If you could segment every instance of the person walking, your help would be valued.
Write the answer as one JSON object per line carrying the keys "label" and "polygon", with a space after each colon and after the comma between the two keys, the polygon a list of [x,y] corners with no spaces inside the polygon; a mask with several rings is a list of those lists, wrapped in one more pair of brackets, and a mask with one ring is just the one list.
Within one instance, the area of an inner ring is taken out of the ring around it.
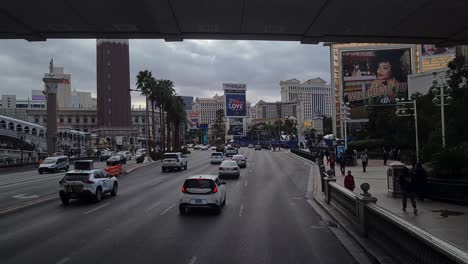
{"label": "person walking", "polygon": [[384,166],[386,166],[387,165],[388,155],[387,151],[386,151],[384,147],[383,152],[383,158]]}
{"label": "person walking", "polygon": [[367,148],[364,153],[361,156],[363,171],[365,174],[366,172],[366,168],[368,164],[368,161]]}
{"label": "person walking", "polygon": [[345,170],[346,162],[345,153],[343,153],[340,157],[339,161],[340,167],[341,172],[342,176],[345,176]]}
{"label": "person walking", "polygon": [[335,168],[336,158],[334,154],[331,154],[331,155],[328,160],[329,165],[331,170],[332,170],[334,175],[335,175]]}
{"label": "person walking", "polygon": [[417,196],[419,200],[423,201],[425,197],[426,193],[427,175],[421,163],[417,163],[414,172],[414,177],[415,185],[414,183],[415,189],[415,193]]}
{"label": "person walking", "polygon": [[348,170],[347,174],[344,179],[344,187],[349,190],[352,191],[354,191],[355,187],[355,183],[354,178],[352,175],[350,170]]}
{"label": "person walking", "polygon": [[412,205],[414,214],[417,215],[417,207],[415,197],[415,182],[413,174],[406,166],[404,170],[400,176],[399,179],[400,188],[402,196],[402,211],[406,213],[407,203],[407,199],[409,198]]}

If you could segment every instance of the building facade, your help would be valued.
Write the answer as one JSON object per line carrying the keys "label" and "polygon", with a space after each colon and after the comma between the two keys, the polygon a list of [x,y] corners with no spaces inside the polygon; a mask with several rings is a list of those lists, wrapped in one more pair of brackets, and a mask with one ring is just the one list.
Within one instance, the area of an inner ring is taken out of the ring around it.
{"label": "building facade", "polygon": [[225,103],[224,96],[220,96],[216,94],[213,98],[196,98],[193,105],[192,110],[196,112],[200,113],[200,124],[204,124],[210,126],[215,122],[216,118],[216,113],[219,109],[224,111],[225,107]]}
{"label": "building facade", "polygon": [[288,118],[293,117],[299,122],[303,122],[303,112],[300,100],[297,99],[289,102],[266,102],[261,100],[256,104],[255,109],[256,115],[256,119],[267,120],[272,119],[270,120],[284,119]]}
{"label": "building facade", "polygon": [[[61,82],[57,84],[57,107],[60,108],[68,108],[72,107],[71,81],[71,74],[65,73],[63,67],[53,67],[53,71],[55,79],[56,78],[61,79]],[[44,73],[44,77],[48,77],[50,73]],[[48,90],[47,89],[44,83],[44,90]]]}
{"label": "building facade", "polygon": [[[314,78],[301,83],[298,79],[293,79],[280,82],[281,90],[281,102],[293,102],[297,100],[301,101],[304,120],[312,120],[314,113],[318,111],[325,116],[332,117],[332,109],[331,90],[330,86],[325,83],[327,82],[320,78]],[[257,113],[257,118],[259,118]]]}

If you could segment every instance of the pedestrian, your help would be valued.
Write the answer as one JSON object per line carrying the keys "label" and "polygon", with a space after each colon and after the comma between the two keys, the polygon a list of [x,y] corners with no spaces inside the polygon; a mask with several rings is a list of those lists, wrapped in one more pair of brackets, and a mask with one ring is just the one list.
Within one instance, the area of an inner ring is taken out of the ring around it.
{"label": "pedestrian", "polygon": [[368,161],[367,148],[364,153],[361,156],[363,171],[365,174],[366,172],[366,168],[368,164]]}
{"label": "pedestrian", "polygon": [[386,151],[384,147],[383,152],[383,158],[384,166],[386,166],[387,165],[388,155],[387,151]]}
{"label": "pedestrian", "polygon": [[415,182],[413,174],[409,169],[405,166],[403,171],[399,179],[400,188],[402,196],[402,211],[406,213],[407,203],[407,199],[409,198],[412,205],[414,214],[417,215],[417,210],[415,196]]}
{"label": "pedestrian", "polygon": [[345,153],[343,153],[340,157],[339,164],[340,162],[340,168],[342,176],[345,176],[345,170],[346,162]]}
{"label": "pedestrian", "polygon": [[330,168],[333,172],[334,176],[335,174],[335,168],[336,158],[334,154],[333,154],[329,157],[328,161]]}
{"label": "pedestrian", "polygon": [[422,164],[418,162],[416,165],[414,172],[415,190],[415,192],[420,200],[423,201],[425,197],[426,192],[427,176],[426,172],[422,166]]}
{"label": "pedestrian", "polygon": [[350,170],[348,170],[348,174],[345,176],[344,180],[344,184],[345,188],[351,191],[354,191],[355,187],[355,183],[354,178],[352,175]]}
{"label": "pedestrian", "polygon": [[327,161],[327,165],[328,163],[330,154],[328,149],[325,150],[325,154]]}

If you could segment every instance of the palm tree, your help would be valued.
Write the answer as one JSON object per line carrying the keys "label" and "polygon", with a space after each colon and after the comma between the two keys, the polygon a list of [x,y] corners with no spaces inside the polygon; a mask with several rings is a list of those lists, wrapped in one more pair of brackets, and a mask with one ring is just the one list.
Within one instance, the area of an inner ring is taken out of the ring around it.
{"label": "palm tree", "polygon": [[140,71],[136,77],[137,79],[136,85],[137,89],[141,91],[141,94],[145,96],[146,106],[146,119],[147,123],[146,128],[147,137],[146,144],[148,149],[147,154],[149,151],[149,136],[150,138],[149,129],[149,125],[148,127],[149,119],[148,98],[151,93],[151,85],[152,73],[147,70],[143,70],[145,71]]}
{"label": "palm tree", "polygon": [[181,98],[178,96],[173,96],[173,97],[171,105],[171,111],[168,112],[168,118],[170,118],[168,121],[171,123],[174,128],[173,139],[173,147],[176,149],[180,149],[181,127],[186,121],[186,113],[183,106],[183,102]]}
{"label": "palm tree", "polygon": [[158,86],[160,93],[159,92],[160,98],[159,103],[160,103],[159,107],[160,111],[160,119],[161,135],[167,134],[163,142],[167,145],[162,148],[167,147],[165,148],[169,149],[170,139],[170,124],[166,127],[168,127],[167,132],[164,124],[168,125],[165,121],[165,116],[164,111],[166,111],[166,116],[169,112],[168,109],[171,109],[172,105],[172,100],[171,100],[175,93],[174,87],[174,83],[169,80],[158,80]]}
{"label": "palm tree", "polygon": [[158,97],[158,82],[155,78],[151,77],[150,79],[149,77],[149,95],[148,97],[151,102],[151,108],[152,128],[152,137],[153,149],[156,149],[156,133],[155,112],[155,107],[157,103]]}

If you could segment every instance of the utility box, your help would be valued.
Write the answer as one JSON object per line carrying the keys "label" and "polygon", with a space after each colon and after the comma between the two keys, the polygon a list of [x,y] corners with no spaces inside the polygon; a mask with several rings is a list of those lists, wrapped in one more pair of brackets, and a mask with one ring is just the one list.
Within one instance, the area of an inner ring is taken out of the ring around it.
{"label": "utility box", "polygon": [[79,170],[90,170],[94,169],[94,164],[93,160],[78,160],[74,162],[74,169]]}
{"label": "utility box", "polygon": [[400,162],[396,161],[391,163],[390,162],[387,172],[388,194],[389,196],[394,197],[399,197],[401,194],[400,186],[399,181],[400,183],[400,177],[404,174],[407,169],[406,165]]}

